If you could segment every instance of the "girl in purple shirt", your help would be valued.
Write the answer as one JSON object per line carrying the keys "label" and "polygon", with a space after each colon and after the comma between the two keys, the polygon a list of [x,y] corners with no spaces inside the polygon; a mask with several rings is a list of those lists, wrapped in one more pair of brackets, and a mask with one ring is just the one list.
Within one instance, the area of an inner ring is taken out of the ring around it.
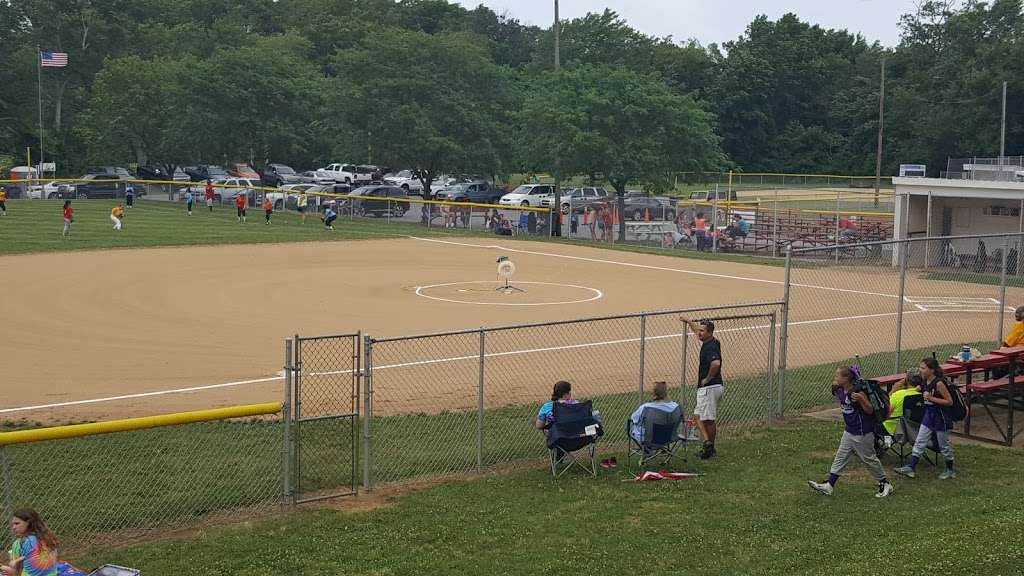
{"label": "girl in purple shirt", "polygon": [[912,478],[916,476],[916,466],[934,437],[942,454],[946,461],[946,469],[939,475],[939,479],[944,480],[955,478],[954,455],[949,439],[949,433],[953,426],[953,422],[949,412],[954,402],[948,388],[951,386],[946,378],[936,358],[926,357],[920,362],[920,373],[926,383],[918,387],[923,395],[924,404],[926,408],[920,429],[913,448],[909,464],[895,469],[894,472]]}

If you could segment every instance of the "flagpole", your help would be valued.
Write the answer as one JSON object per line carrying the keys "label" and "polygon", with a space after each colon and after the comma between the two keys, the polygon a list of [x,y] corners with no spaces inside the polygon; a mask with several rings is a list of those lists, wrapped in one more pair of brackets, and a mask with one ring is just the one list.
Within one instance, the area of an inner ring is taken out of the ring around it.
{"label": "flagpole", "polygon": [[42,172],[44,159],[44,142],[42,106],[41,89],[41,63],[42,53],[37,45],[37,83],[38,105],[39,129],[39,142],[40,146],[39,159],[40,173]]}

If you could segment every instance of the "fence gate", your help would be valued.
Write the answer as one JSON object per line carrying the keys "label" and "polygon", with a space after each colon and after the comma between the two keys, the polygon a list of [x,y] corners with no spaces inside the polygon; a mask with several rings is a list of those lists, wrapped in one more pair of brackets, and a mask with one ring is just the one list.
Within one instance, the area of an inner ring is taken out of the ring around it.
{"label": "fence gate", "polygon": [[286,363],[286,376],[289,372],[292,378],[286,382],[286,388],[290,388],[291,450],[285,461],[291,460],[291,470],[285,473],[291,481],[291,493],[296,503],[306,502],[354,494],[357,489],[359,410],[359,396],[361,380],[360,343],[362,337],[358,334],[320,337],[296,337],[293,341],[294,363]]}

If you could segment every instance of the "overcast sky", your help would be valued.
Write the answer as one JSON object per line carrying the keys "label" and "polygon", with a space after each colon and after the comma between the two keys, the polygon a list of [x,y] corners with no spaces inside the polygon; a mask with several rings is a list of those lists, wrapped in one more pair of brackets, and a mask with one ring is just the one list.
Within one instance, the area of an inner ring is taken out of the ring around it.
{"label": "overcast sky", "polygon": [[[887,46],[895,46],[899,39],[898,21],[901,15],[915,10],[916,0],[622,0],[560,0],[561,18],[566,19],[579,17],[589,12],[599,12],[609,8],[619,13],[630,25],[646,34],[659,37],[671,36],[677,40],[698,39],[702,44],[721,43],[737,38],[757,14],[765,14],[773,20],[788,12],[796,13],[801,19],[827,28],[842,29],[860,33],[870,42],[877,40]],[[553,22],[553,0],[456,0],[470,9],[482,3],[500,14],[505,12],[524,23],[547,27]]]}

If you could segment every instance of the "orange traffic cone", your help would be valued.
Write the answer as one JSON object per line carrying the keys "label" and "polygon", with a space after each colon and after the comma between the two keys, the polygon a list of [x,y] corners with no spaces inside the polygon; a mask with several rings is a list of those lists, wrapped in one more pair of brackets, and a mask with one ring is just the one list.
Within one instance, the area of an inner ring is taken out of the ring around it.
{"label": "orange traffic cone", "polygon": [[646,224],[650,222],[650,218],[649,209],[645,207],[643,216],[643,220]]}

